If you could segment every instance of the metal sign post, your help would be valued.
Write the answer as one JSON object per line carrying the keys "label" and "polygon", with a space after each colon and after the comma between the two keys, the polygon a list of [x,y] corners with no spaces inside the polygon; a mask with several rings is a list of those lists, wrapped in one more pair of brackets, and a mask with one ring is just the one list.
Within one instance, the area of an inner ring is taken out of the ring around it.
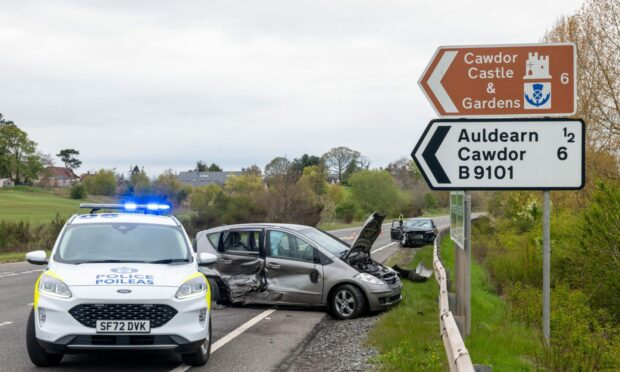
{"label": "metal sign post", "polygon": [[550,192],[546,189],[543,193],[543,271],[543,286],[542,290],[543,298],[543,336],[545,344],[549,346],[550,336]]}

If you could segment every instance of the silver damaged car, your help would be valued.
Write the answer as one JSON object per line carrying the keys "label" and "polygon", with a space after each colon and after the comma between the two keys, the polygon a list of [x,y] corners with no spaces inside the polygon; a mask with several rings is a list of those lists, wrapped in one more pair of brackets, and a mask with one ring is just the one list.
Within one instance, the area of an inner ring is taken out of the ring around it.
{"label": "silver damaged car", "polygon": [[373,260],[370,253],[373,244],[381,232],[382,223],[385,216],[375,212],[369,217],[352,246],[322,230],[303,225],[258,223],[222,226],[198,232],[196,239],[196,251],[214,253],[217,257],[216,263],[201,269],[209,279],[213,294],[220,303],[295,305],[327,307],[331,315],[338,319],[352,319],[368,311],[384,310],[401,301],[402,283],[394,270]]}

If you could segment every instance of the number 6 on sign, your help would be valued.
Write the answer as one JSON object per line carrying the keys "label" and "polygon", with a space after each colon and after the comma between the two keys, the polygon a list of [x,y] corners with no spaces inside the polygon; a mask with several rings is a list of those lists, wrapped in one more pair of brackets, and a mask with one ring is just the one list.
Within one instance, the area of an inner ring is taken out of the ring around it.
{"label": "number 6 on sign", "polygon": [[567,148],[565,147],[560,147],[557,152],[558,159],[562,160],[562,161],[567,159],[568,155],[567,152]]}

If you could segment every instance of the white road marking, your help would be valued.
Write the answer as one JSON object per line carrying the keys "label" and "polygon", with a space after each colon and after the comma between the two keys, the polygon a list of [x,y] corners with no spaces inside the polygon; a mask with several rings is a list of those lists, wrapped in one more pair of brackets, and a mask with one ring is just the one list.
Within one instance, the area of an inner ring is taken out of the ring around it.
{"label": "white road marking", "polygon": [[29,303],[28,306],[32,306],[35,304],[33,303]]}
{"label": "white road marking", "polygon": [[12,324],[14,322],[9,321],[5,321],[7,322],[0,322],[0,327],[3,326]]}
{"label": "white road marking", "polygon": [[[276,311],[276,309],[269,309],[261,313],[240,326],[220,339],[216,342],[212,344],[211,348],[211,352],[214,352],[235,338],[240,335],[253,326]],[[189,365],[182,364],[170,371],[173,372],[184,372],[191,368]]]}
{"label": "white road marking", "polygon": [[39,272],[43,271],[43,269],[38,269],[36,270],[32,270],[16,272],[10,272],[0,273],[0,278],[7,277],[15,276],[19,275],[32,273]]}
{"label": "white road marking", "polygon": [[397,242],[394,242],[390,243],[386,245],[371,251],[371,253],[379,252],[380,251],[393,245],[399,243]]}

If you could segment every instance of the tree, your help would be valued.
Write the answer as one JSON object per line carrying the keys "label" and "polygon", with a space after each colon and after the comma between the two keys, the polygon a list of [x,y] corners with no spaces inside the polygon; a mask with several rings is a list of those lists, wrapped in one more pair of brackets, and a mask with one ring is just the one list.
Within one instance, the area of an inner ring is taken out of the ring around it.
{"label": "tree", "polygon": [[324,194],[327,186],[327,176],[324,168],[323,168],[318,165],[311,165],[313,166],[308,166],[303,169],[303,173],[301,179],[301,181],[306,183],[315,194],[320,195]]}
{"label": "tree", "polygon": [[178,206],[187,199],[189,193],[183,186],[172,169],[167,169],[156,178],[152,185],[153,192]]}
{"label": "tree", "polygon": [[382,211],[388,214],[393,214],[400,204],[401,198],[399,191],[391,175],[387,171],[373,170],[364,170],[353,174],[349,180],[349,184],[351,187],[353,201],[359,205],[365,213],[370,213],[374,211]]}
{"label": "tree", "polygon": [[261,169],[255,164],[252,165],[246,168],[242,168],[242,173],[247,174],[252,174],[260,177],[262,173]]}
{"label": "tree", "polygon": [[291,166],[291,162],[287,158],[283,157],[275,157],[270,163],[265,166],[265,175],[267,178],[271,178],[280,176],[284,176],[288,175]]}
{"label": "tree", "polygon": [[413,189],[415,184],[422,180],[422,176],[415,165],[414,161],[403,157],[392,162],[387,165],[386,169],[394,178],[400,187],[404,189]]}
{"label": "tree", "polygon": [[201,160],[198,160],[196,164],[195,171],[200,172],[206,172],[208,168],[208,167],[207,163],[206,163]]}
{"label": "tree", "polygon": [[80,153],[80,152],[74,149],[62,149],[56,156],[60,158],[63,163],[64,163],[66,168],[72,169],[76,169],[80,167],[82,163],[77,157]]}
{"label": "tree", "polygon": [[225,183],[224,188],[227,193],[231,195],[242,195],[251,198],[255,198],[265,192],[265,186],[261,177],[258,175],[251,173],[245,173],[245,174],[228,178]]}
{"label": "tree", "polygon": [[608,151],[617,155],[620,150],[620,2],[616,0],[588,0],[577,13],[571,16],[560,18],[553,27],[545,36],[544,41],[549,42],[571,41],[577,43],[577,88],[578,100],[576,116],[582,118],[587,124],[587,141],[589,149]]}
{"label": "tree", "polygon": [[356,164],[361,155],[358,151],[353,150],[346,147],[337,147],[330,150],[322,156],[322,158],[331,176],[339,182],[345,181],[345,172],[349,166],[350,168],[352,163]]}
{"label": "tree", "polygon": [[321,165],[321,160],[319,157],[312,155],[304,154],[299,158],[295,158],[291,165],[292,168],[297,174],[301,175],[306,167],[313,166],[317,166]]}
{"label": "tree", "polygon": [[128,188],[130,193],[131,193],[135,196],[144,196],[148,195],[151,191],[151,181],[144,170],[143,168],[137,172],[134,171],[139,168],[136,165],[129,180]]}
{"label": "tree", "polygon": [[209,172],[222,172],[223,170],[220,166],[212,162],[208,169]]}
{"label": "tree", "polygon": [[84,183],[89,194],[96,195],[101,195],[112,196],[116,194],[117,179],[114,171],[110,170],[101,169],[91,176],[85,178]]}
{"label": "tree", "polygon": [[3,171],[17,183],[24,182],[24,173],[33,177],[32,173],[28,170],[37,158],[36,154],[36,142],[29,139],[27,133],[20,129],[11,121],[5,121],[0,113],[0,171]]}

